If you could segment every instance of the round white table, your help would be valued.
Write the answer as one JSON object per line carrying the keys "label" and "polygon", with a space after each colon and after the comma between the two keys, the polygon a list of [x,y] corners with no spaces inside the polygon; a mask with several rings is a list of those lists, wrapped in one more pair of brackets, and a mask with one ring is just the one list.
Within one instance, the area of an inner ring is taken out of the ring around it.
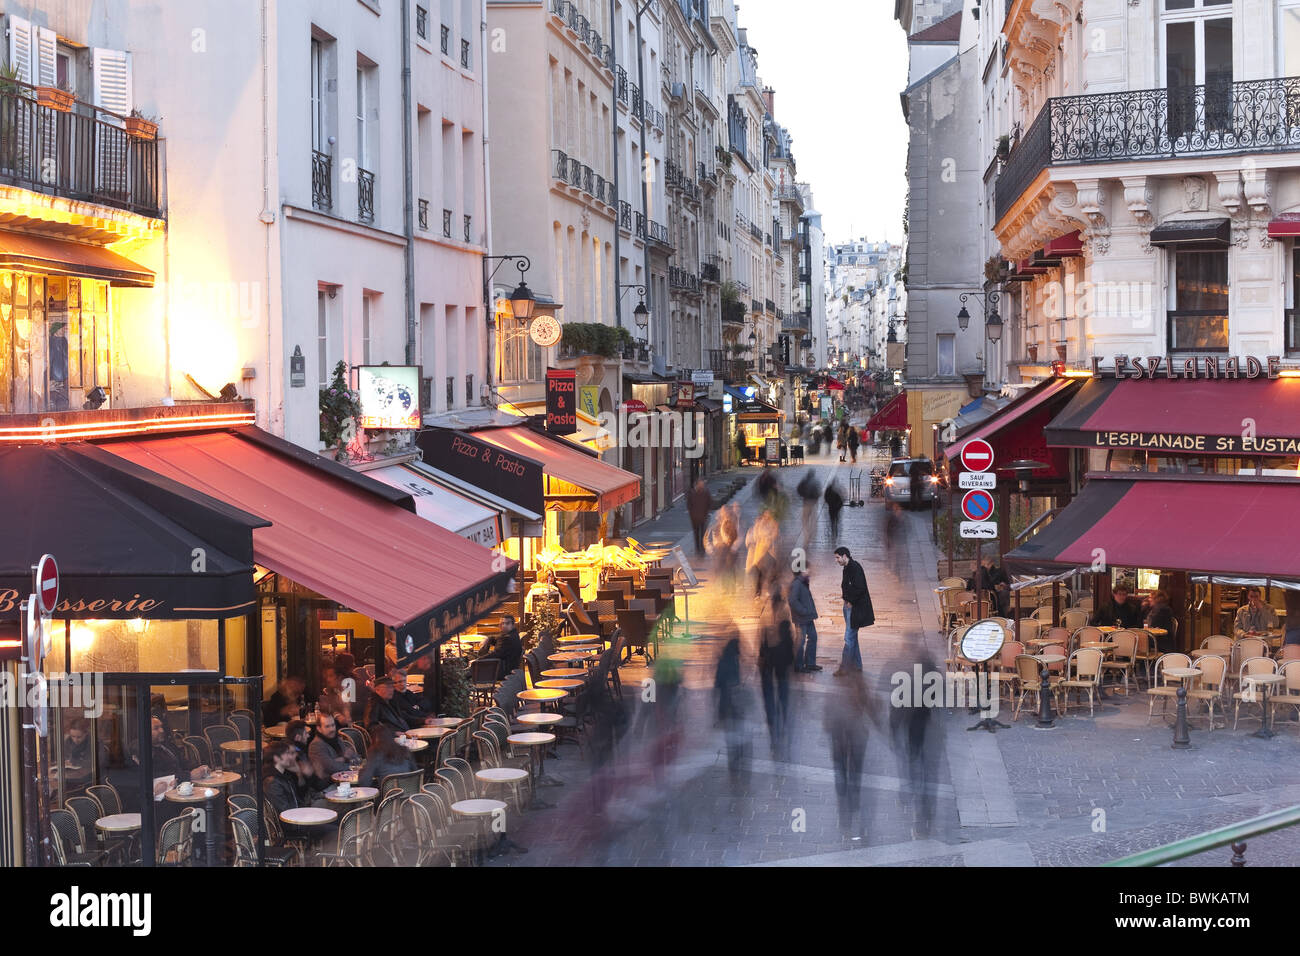
{"label": "round white table", "polygon": [[128,832],[140,829],[142,825],[142,817],[140,813],[120,813],[106,816],[96,819],[96,828],[111,833]]}
{"label": "round white table", "polygon": [[430,726],[414,728],[405,732],[405,735],[409,738],[416,738],[417,740],[438,739],[455,732],[455,728],[447,726]]}
{"label": "round white table", "polygon": [[372,801],[379,794],[378,788],[370,787],[355,787],[346,795],[340,794],[337,787],[325,791],[325,797],[330,803],[347,804],[355,804]]}

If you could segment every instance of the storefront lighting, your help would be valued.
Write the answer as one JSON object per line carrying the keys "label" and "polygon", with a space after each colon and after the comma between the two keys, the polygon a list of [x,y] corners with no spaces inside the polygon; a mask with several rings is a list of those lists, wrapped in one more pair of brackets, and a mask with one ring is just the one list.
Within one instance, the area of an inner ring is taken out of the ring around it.
{"label": "storefront lighting", "polygon": [[148,629],[148,621],[143,618],[134,618],[127,621],[127,628],[133,635],[140,636],[144,635]]}
{"label": "storefront lighting", "polygon": [[130,420],[113,420],[101,422],[73,422],[65,424],[0,427],[0,442],[30,442],[35,439],[55,440],[91,439],[132,435],[156,431],[172,431],[182,426],[190,428],[228,428],[255,424],[255,413],[248,411],[216,414]]}

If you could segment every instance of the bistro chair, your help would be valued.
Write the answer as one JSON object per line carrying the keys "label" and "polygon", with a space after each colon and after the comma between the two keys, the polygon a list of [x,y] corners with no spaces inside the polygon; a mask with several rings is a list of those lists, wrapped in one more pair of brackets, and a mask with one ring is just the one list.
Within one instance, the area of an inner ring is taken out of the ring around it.
{"label": "bistro chair", "polygon": [[469,670],[469,679],[471,703],[486,703],[490,700],[500,678],[500,670],[501,660],[494,658],[471,660]]}
{"label": "bistro chair", "polygon": [[[1041,663],[1034,656],[1020,655],[1015,660],[1018,693],[1013,714],[1013,721],[1018,719],[1023,710],[1025,696],[1034,694],[1034,711],[1041,706],[1040,697],[1042,692],[1041,673]],[[1049,673],[1049,682],[1048,691],[1056,696],[1059,679],[1053,679]]]}
{"label": "bistro chair", "polygon": [[1154,662],[1161,654],[1155,647],[1154,640],[1146,630],[1137,630],[1133,632],[1136,636],[1136,643],[1134,653],[1134,661],[1135,681],[1137,677],[1136,668],[1141,665],[1145,673],[1146,684],[1150,687],[1151,679],[1151,669]]}
{"label": "bistro chair", "polygon": [[1076,631],[1088,624],[1089,618],[1089,612],[1077,608],[1073,608],[1064,611],[1061,616],[1061,625],[1072,632]]}
{"label": "bistro chair", "polygon": [[1041,626],[1039,622],[1029,618],[1023,618],[1018,622],[1019,632],[1019,640],[1026,643],[1038,638],[1041,633]]}
{"label": "bistro chair", "polygon": [[338,734],[351,743],[359,758],[364,759],[367,751],[366,742],[364,732],[360,727],[353,726],[337,727]]}
{"label": "bistro chair", "polygon": [[1053,609],[1050,605],[1037,607],[1030,615],[1031,619],[1038,621],[1042,625],[1050,627],[1055,623],[1055,617]]}
{"label": "bistro chair", "polygon": [[226,724],[215,724],[204,728],[204,733],[209,745],[209,752],[224,765],[229,763],[227,756],[221,749],[221,743],[233,742],[239,739],[237,732],[234,728]]}
{"label": "bistro chair", "polygon": [[1061,679],[1064,675],[1066,666],[1069,662],[1071,652],[1067,644],[1051,644],[1043,646],[1038,653],[1045,656],[1049,655],[1065,657],[1067,660],[1055,662],[1048,665],[1049,675],[1057,680]]}
{"label": "bistro chair", "polygon": [[1064,708],[1063,713],[1068,712],[1071,690],[1087,690],[1089,699],[1090,717],[1094,715],[1094,695],[1099,690],[1102,671],[1103,651],[1095,648],[1080,648],[1072,653],[1067,663],[1066,679],[1062,680],[1059,686],[1062,692]]}
{"label": "bistro chair", "polygon": [[56,809],[49,812],[51,845],[58,865],[65,867],[71,866],[88,867],[102,865],[107,855],[99,850],[87,852],[83,845],[84,838],[76,816],[71,811],[64,809]]}
{"label": "bistro chair", "polygon": [[[1223,685],[1227,669],[1227,663],[1224,657],[1216,655],[1205,655],[1198,658],[1195,665],[1201,672],[1201,676],[1188,691],[1187,698],[1189,705],[1194,700],[1204,701],[1208,707],[1209,730],[1213,730],[1215,725],[1214,710],[1216,701],[1222,702]],[[1300,672],[1296,675],[1300,679]],[[1296,699],[1300,703],[1300,696]]]}
{"label": "bistro chair", "polygon": [[364,865],[369,861],[371,851],[370,844],[374,829],[375,816],[370,806],[361,806],[346,813],[340,821],[333,853],[320,851],[315,854],[321,866],[347,866],[356,867]]}
{"label": "bistro chair", "polygon": [[481,757],[479,769],[489,769],[510,771],[508,777],[512,778],[496,781],[479,781],[489,786],[508,787],[516,809],[522,811],[524,807],[523,790],[524,783],[531,781],[530,769],[514,766],[506,766],[501,759],[495,737],[486,733],[481,733],[475,736]]}
{"label": "bistro chair", "polygon": [[108,860],[123,859],[133,841],[129,838],[107,836],[97,828],[96,822],[103,814],[97,800],[88,796],[68,796],[64,801],[64,808],[75,816],[82,832],[82,839],[79,846],[80,851],[88,853],[98,851],[106,853]]}
{"label": "bistro chair", "polygon": [[[1260,687],[1247,683],[1243,678],[1248,675],[1277,673],[1278,663],[1270,657],[1255,656],[1243,659],[1238,669],[1237,685],[1239,689],[1233,694],[1234,704],[1234,718],[1233,729],[1236,730],[1239,717],[1241,702],[1261,702],[1264,692]],[[1261,722],[1262,726],[1266,716],[1261,705]],[[1243,639],[1238,645],[1245,644],[1249,639]]]}
{"label": "bistro chair", "polygon": [[965,578],[955,577],[947,577],[941,580],[939,586],[942,588],[953,588],[964,589],[966,584]]}
{"label": "bistro chair", "polygon": [[251,711],[240,709],[231,712],[227,719],[228,723],[235,728],[239,735],[240,739],[253,739],[254,717]]}
{"label": "bistro chair", "polygon": [[1003,644],[1000,654],[997,674],[1000,682],[999,695],[1002,687],[1006,687],[1008,703],[1015,703],[1016,690],[1014,684],[1017,678],[1016,659],[1026,653],[1025,645],[1018,641],[1008,641]]}
{"label": "bistro chair", "polygon": [[1156,699],[1162,700],[1162,716],[1166,713],[1169,701],[1175,698],[1178,687],[1182,684],[1182,678],[1165,676],[1164,672],[1166,668],[1189,668],[1192,662],[1188,655],[1180,653],[1165,653],[1157,659],[1154,666],[1152,684],[1146,691],[1149,699],[1148,725],[1153,715],[1154,704]]}
{"label": "bistro chair", "polygon": [[400,865],[399,841],[401,834],[401,808],[408,795],[397,788],[382,797],[374,816],[374,827],[369,841],[371,854],[374,858],[374,863]]}
{"label": "bistro chair", "polygon": [[1094,610],[1094,599],[1090,596],[1082,596],[1077,599],[1073,608],[1081,611],[1090,616]]}
{"label": "bistro chair", "polygon": [[1270,707],[1283,706],[1295,706],[1300,713],[1300,659],[1293,659],[1281,665],[1279,672],[1286,678],[1286,682],[1270,695],[1269,701]]}
{"label": "bistro chair", "polygon": [[[428,793],[423,792],[409,796],[402,806],[403,830],[403,864],[419,867],[428,866],[442,859],[454,866],[455,860],[439,843],[434,818],[438,813],[437,798]],[[413,851],[413,857],[405,851]]]}
{"label": "bistro chair", "polygon": [[443,783],[430,783],[422,789],[419,804],[429,812],[434,831],[440,851],[445,854],[453,867],[462,860],[468,865],[473,865],[481,833],[480,827],[472,823],[456,820],[449,807],[456,801]]}
{"label": "bistro chair", "polygon": [[619,588],[602,588],[597,590],[597,599],[601,601],[612,601],[617,609],[622,609],[626,607],[626,602],[630,596],[626,592]]}
{"label": "bistro chair", "polygon": [[435,771],[436,778],[450,791],[453,803],[470,798],[466,792],[466,788],[459,771],[449,766],[442,766]]}
{"label": "bistro chair", "polygon": [[1300,645],[1291,644],[1289,645],[1283,645],[1278,653],[1277,658],[1280,662],[1287,662],[1295,660],[1300,660]]}
{"label": "bistro chair", "polygon": [[256,810],[257,802],[255,797],[250,794],[235,793],[227,797],[227,803],[232,813],[241,810]]}
{"label": "bistro chair", "polygon": [[198,811],[191,807],[162,825],[158,838],[156,862],[158,866],[188,866],[192,863],[193,835],[193,823]]}
{"label": "bistro chair", "polygon": [[416,770],[387,775],[382,778],[379,787],[381,798],[385,798],[394,791],[409,795],[419,791],[424,775],[424,770],[418,769]]}
{"label": "bistro chair", "polygon": [[1047,627],[1046,634],[1042,635],[1043,639],[1061,644],[1067,648],[1067,654],[1077,648],[1073,635],[1068,629],[1058,626]]}
{"label": "bistro chair", "polygon": [[95,799],[99,804],[103,815],[114,815],[122,812],[122,805],[120,796],[114,786],[108,783],[93,785],[86,788],[87,795]]}
{"label": "bistro chair", "polygon": [[1138,639],[1138,632],[1123,630],[1111,634],[1110,642],[1116,647],[1109,660],[1104,660],[1102,664],[1103,677],[1109,671],[1123,676],[1125,696],[1129,695],[1129,678],[1134,669],[1136,650]]}
{"label": "bistro chair", "polygon": [[651,652],[646,613],[643,609],[630,609],[617,612],[619,630],[625,635],[625,651],[622,663],[628,663],[634,653],[641,653],[648,666],[653,660]]}

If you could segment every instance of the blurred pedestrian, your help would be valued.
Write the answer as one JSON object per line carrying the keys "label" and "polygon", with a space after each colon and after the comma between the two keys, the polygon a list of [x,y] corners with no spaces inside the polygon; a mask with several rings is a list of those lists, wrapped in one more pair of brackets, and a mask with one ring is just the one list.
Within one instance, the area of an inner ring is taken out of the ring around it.
{"label": "blurred pedestrian", "polygon": [[[919,692],[912,692],[891,700],[890,717],[890,728],[894,752],[900,768],[900,776],[909,780],[909,791],[917,820],[918,836],[928,835],[933,821],[937,785],[938,743],[933,729],[934,708],[923,705]],[[937,673],[934,659],[923,653],[917,665],[921,674]],[[911,675],[916,669],[898,667],[895,672]]]}
{"label": "blurred pedestrian", "polygon": [[823,670],[816,662],[816,654],[818,637],[816,628],[817,610],[810,588],[810,579],[807,571],[796,572],[790,587],[787,601],[790,611],[790,615],[798,640],[794,664],[796,672],[805,673]]}
{"label": "blurred pedestrian", "polygon": [[725,642],[715,669],[715,692],[718,724],[723,730],[726,745],[729,773],[733,784],[739,781],[742,772],[746,746],[744,728],[745,710],[741,684],[740,638],[732,626],[724,636]]}
{"label": "blurred pedestrian", "polygon": [[795,660],[791,624],[780,590],[773,590],[768,607],[760,623],[760,637],[758,653],[758,663],[764,708],[769,733],[771,752],[774,759],[784,759],[787,752],[787,735],[789,723],[789,670]]}
{"label": "blurred pedestrian", "polygon": [[858,451],[861,439],[856,427],[850,426],[848,431],[847,442],[851,457],[852,463],[856,463]]}
{"label": "blurred pedestrian", "polygon": [[849,679],[836,687],[826,700],[824,719],[834,771],[839,826],[842,834],[856,841],[866,837],[866,819],[861,807],[861,784],[867,746],[870,703],[864,676],[860,671],[848,674]]}
{"label": "blurred pedestrian", "polygon": [[840,512],[844,504],[844,500],[838,489],[837,485],[833,481],[826,486],[823,496],[827,506],[832,542],[838,541]]}
{"label": "blurred pedestrian", "polygon": [[818,486],[813,470],[809,469],[797,486],[796,490],[802,502],[801,544],[805,547],[810,546],[816,527],[818,503],[821,497],[821,490]]}
{"label": "blurred pedestrian", "polygon": [[763,510],[747,534],[745,540],[748,551],[746,566],[746,574],[753,573],[755,580],[755,597],[762,595],[765,586],[774,586],[778,567],[776,555],[776,549],[779,536],[779,526],[771,511]]}
{"label": "blurred pedestrian", "polygon": [[713,502],[707,484],[703,479],[698,479],[695,483],[688,498],[687,507],[694,534],[695,554],[699,556],[704,554],[704,536]]}
{"label": "blurred pedestrian", "polygon": [[846,452],[848,444],[849,425],[846,419],[841,419],[837,440],[837,447],[839,451],[839,462],[846,462]]}
{"label": "blurred pedestrian", "polygon": [[844,647],[840,665],[833,675],[838,677],[853,672],[861,672],[863,667],[858,641],[858,631],[861,627],[874,625],[874,612],[864,571],[859,563],[852,559],[849,549],[841,546],[835,550],[836,561],[843,568],[842,583],[842,596],[844,603],[845,632]]}
{"label": "blurred pedestrian", "polygon": [[742,544],[739,533],[739,506],[733,500],[717,511],[705,539],[705,547],[708,555],[712,558],[715,572],[728,590],[734,587],[736,569]]}

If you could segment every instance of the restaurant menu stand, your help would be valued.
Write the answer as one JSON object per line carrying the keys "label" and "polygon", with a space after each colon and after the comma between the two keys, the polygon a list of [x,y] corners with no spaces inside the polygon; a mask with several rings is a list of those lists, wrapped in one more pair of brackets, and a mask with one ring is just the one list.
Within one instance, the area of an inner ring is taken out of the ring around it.
{"label": "restaurant menu stand", "polygon": [[[990,661],[1000,653],[1006,639],[1005,628],[1001,622],[990,619],[984,619],[970,626],[961,638],[961,654],[968,660],[977,665],[975,673],[978,681],[979,665],[983,664],[983,678],[986,689],[989,685]],[[997,728],[1010,729],[1009,725],[999,722],[992,714],[985,716],[967,731],[986,730],[991,733],[995,733]],[[978,685],[975,699],[978,701]]]}

